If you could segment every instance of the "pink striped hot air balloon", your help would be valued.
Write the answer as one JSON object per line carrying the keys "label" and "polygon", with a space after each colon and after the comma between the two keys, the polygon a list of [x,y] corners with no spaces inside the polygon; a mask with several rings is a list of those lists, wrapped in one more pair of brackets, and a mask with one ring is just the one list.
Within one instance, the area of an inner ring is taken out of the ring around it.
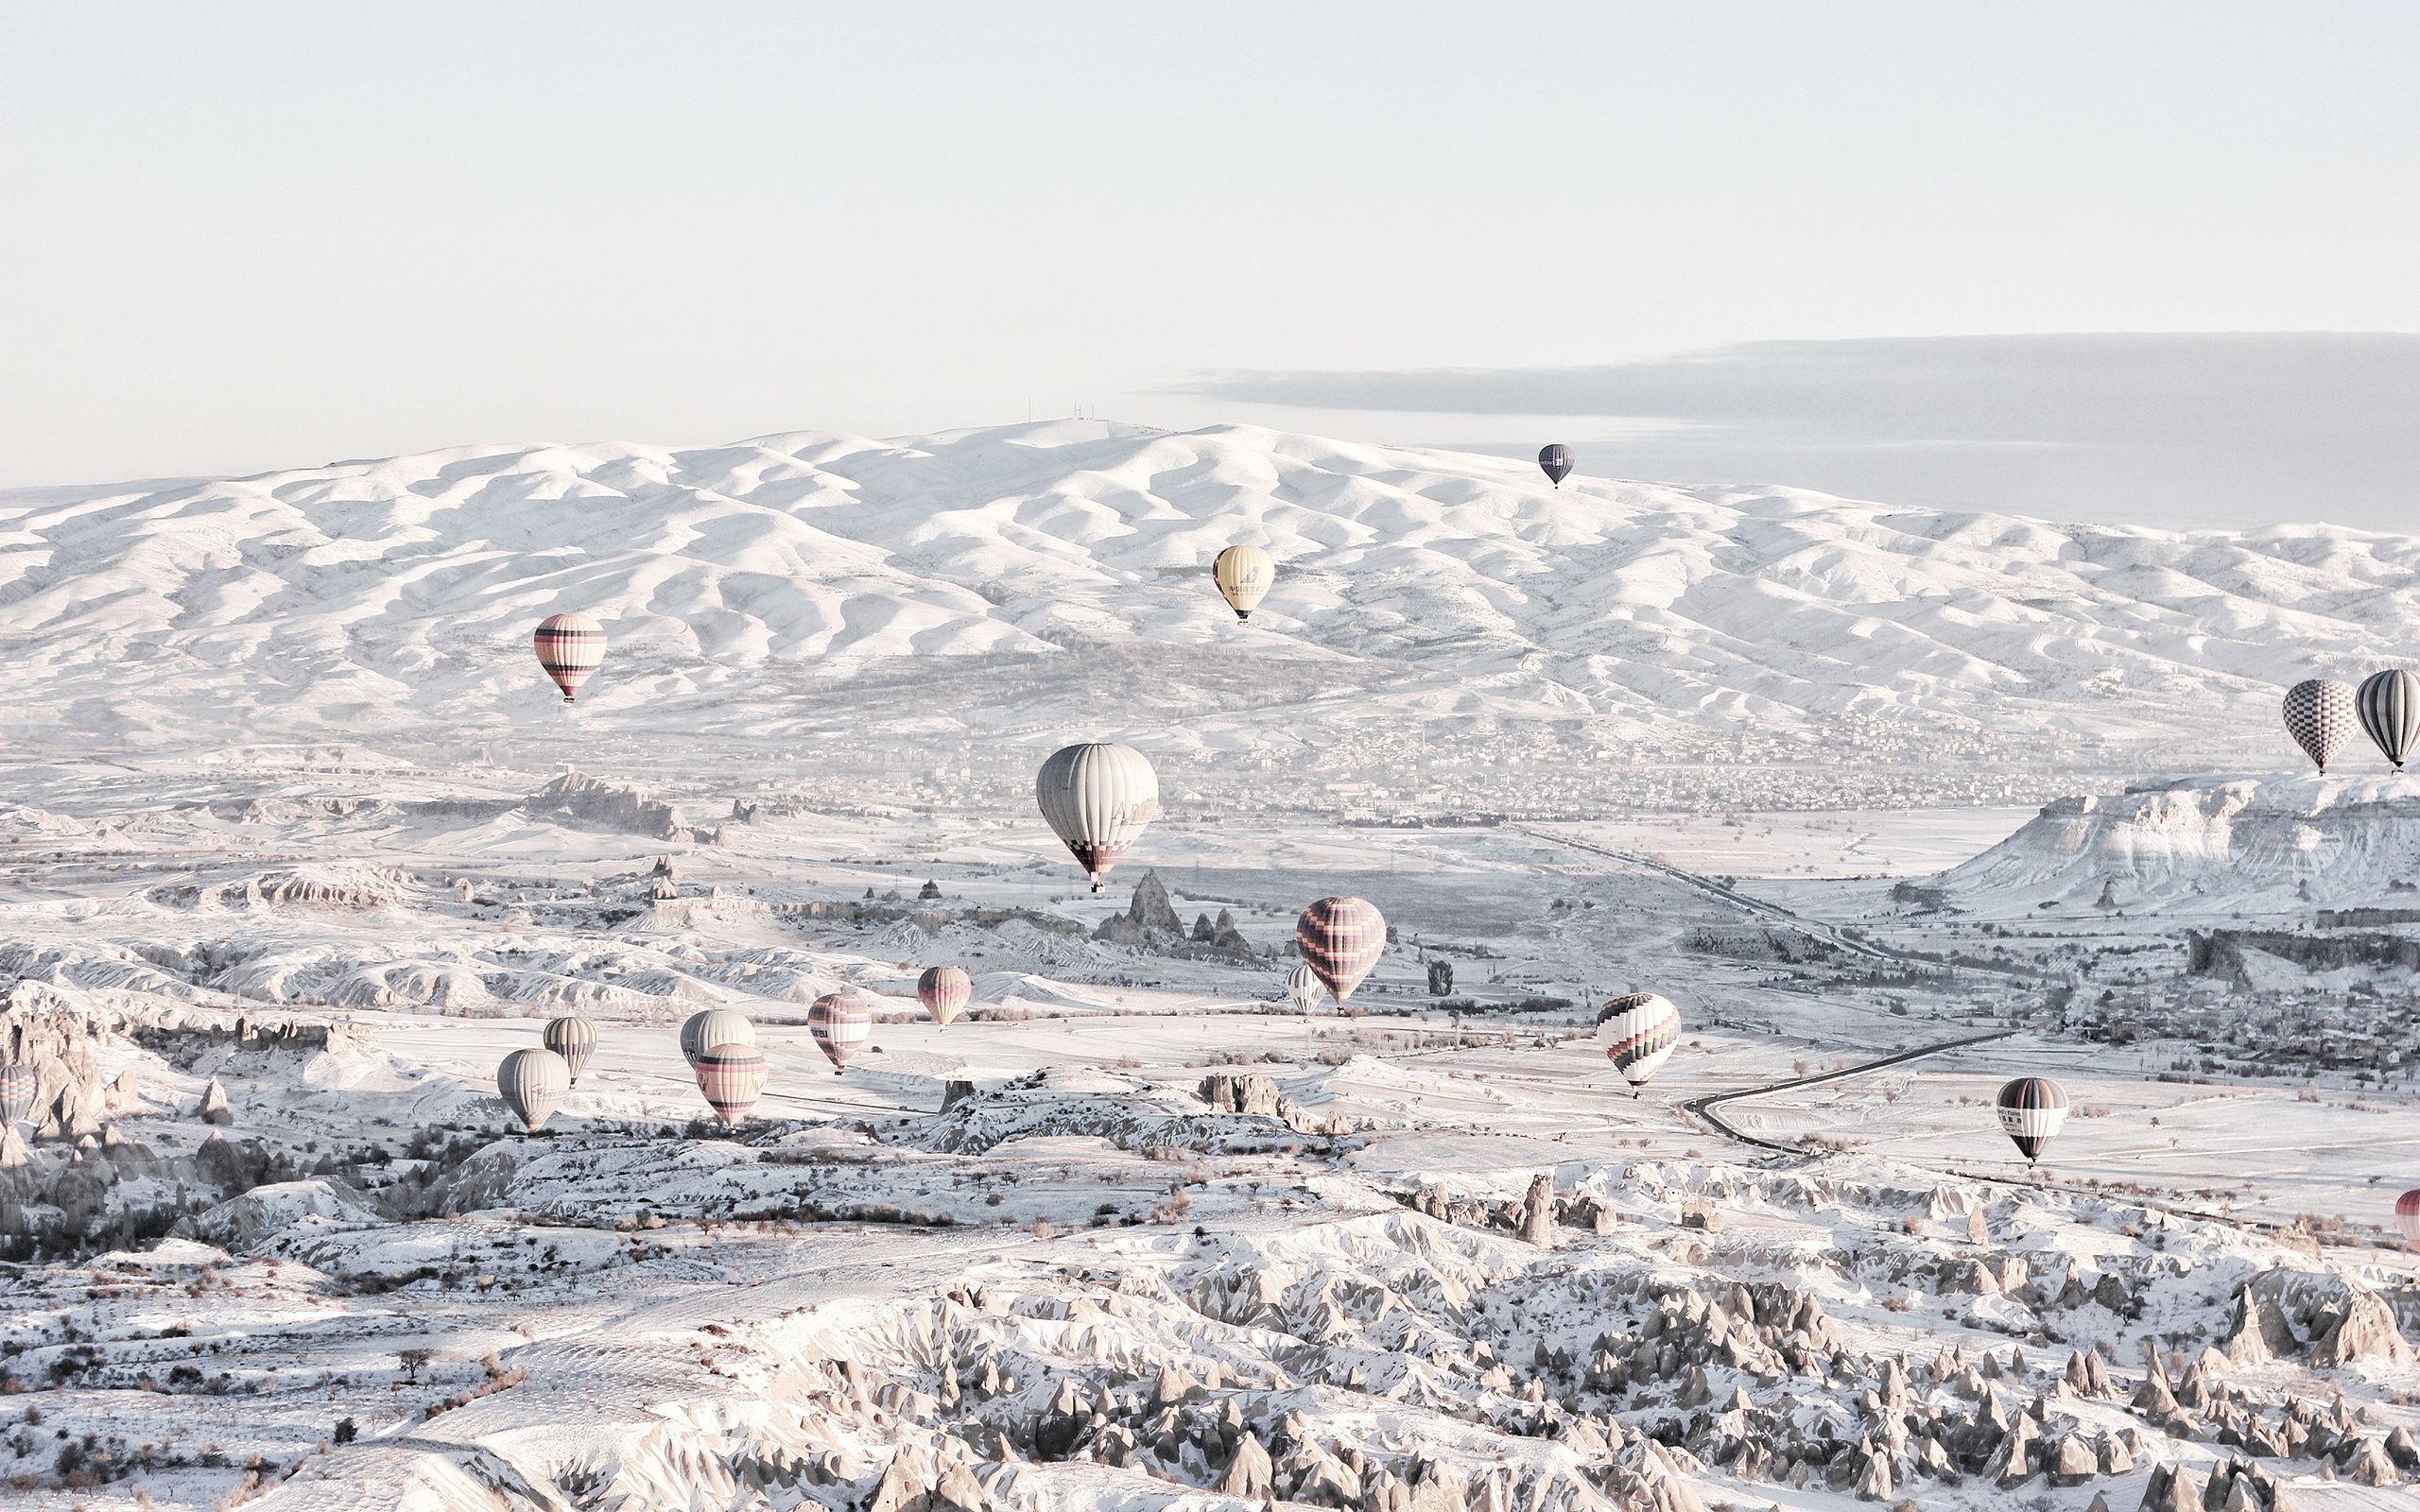
{"label": "pink striped hot air balloon", "polygon": [[871,1036],[870,1009],[854,993],[845,989],[819,997],[810,1006],[808,1021],[811,1035],[840,1074],[853,1052]]}
{"label": "pink striped hot air balloon", "polygon": [[2397,1227],[2408,1244],[2420,1247],[2420,1188],[2404,1192],[2398,1198],[2395,1205],[2395,1216]]}
{"label": "pink striped hot air balloon", "polygon": [[920,976],[917,988],[919,1000],[936,1022],[945,1028],[961,1013],[971,999],[972,984],[970,975],[964,969],[952,965],[928,968]]}
{"label": "pink striped hot air balloon", "polygon": [[1302,958],[1340,1006],[1373,971],[1387,943],[1387,924],[1380,911],[1372,903],[1354,897],[1327,897],[1313,903],[1299,917],[1295,937]]}
{"label": "pink striped hot air balloon", "polygon": [[606,648],[606,634],[600,624],[589,616],[579,612],[562,612],[547,617],[536,629],[533,640],[535,652],[543,669],[562,691],[566,703],[575,701],[579,690],[601,663]]}
{"label": "pink striped hot air balloon", "polygon": [[32,1115],[39,1079],[34,1067],[14,1063],[0,1065],[0,1126],[25,1122]]}
{"label": "pink striped hot air balloon", "polygon": [[762,1053],[752,1044],[725,1042],[707,1047],[696,1059],[695,1067],[699,1087],[712,1109],[726,1126],[743,1121],[761,1094],[769,1074],[768,1064]]}

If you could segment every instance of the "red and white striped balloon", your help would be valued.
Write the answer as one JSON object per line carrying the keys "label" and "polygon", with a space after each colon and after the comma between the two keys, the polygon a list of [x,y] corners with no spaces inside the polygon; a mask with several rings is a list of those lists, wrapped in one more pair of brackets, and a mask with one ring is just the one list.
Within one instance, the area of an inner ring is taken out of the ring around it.
{"label": "red and white striped balloon", "polygon": [[537,627],[533,638],[534,649],[544,671],[561,690],[566,702],[574,702],[580,687],[600,665],[606,649],[606,633],[597,621],[580,612],[564,612],[549,616]]}
{"label": "red and white striped balloon", "polygon": [[725,1125],[734,1125],[745,1118],[762,1092],[768,1077],[768,1065],[762,1053],[752,1044],[721,1043],[709,1047],[698,1057],[695,1064],[699,1087],[712,1108]]}
{"label": "red and white striped balloon", "polygon": [[938,1024],[945,1028],[961,1013],[971,1000],[972,987],[971,977],[964,969],[953,965],[928,968],[920,975],[917,991],[920,1002]]}
{"label": "red and white striped balloon", "polygon": [[1372,903],[1355,897],[1326,897],[1313,903],[1299,916],[1295,939],[1304,961],[1340,1005],[1372,973],[1387,944],[1387,924],[1380,911]]}
{"label": "red and white striped balloon", "polygon": [[870,1009],[852,992],[845,990],[823,995],[811,1004],[808,1019],[811,1035],[839,1074],[856,1049],[871,1036]]}
{"label": "red and white striped balloon", "polygon": [[0,1126],[27,1121],[32,1113],[39,1083],[38,1074],[32,1066],[12,1063],[0,1066]]}
{"label": "red and white striped balloon", "polygon": [[2395,1216],[2398,1228],[2409,1244],[2420,1247],[2420,1188],[2405,1192],[2398,1197],[2395,1207]]}

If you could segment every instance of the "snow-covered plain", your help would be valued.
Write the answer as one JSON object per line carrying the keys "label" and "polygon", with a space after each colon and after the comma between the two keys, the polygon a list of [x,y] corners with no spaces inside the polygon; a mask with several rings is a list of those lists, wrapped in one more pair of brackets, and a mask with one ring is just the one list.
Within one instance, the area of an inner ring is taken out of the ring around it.
{"label": "snow-covered plain", "polygon": [[[2331,529],[2186,537],[1887,508],[1789,490],[1545,481],[1504,461],[1228,428],[1179,436],[1064,422],[893,441],[798,434],[691,453],[622,446],[480,449],[226,481],[0,494],[0,611],[17,753],[0,799],[0,1047],[43,1072],[30,1149],[0,1143],[0,1487],[26,1507],[1236,1509],[1273,1501],[1368,1512],[1824,1507],[2389,1507],[2420,1502],[2420,1275],[2390,1226],[2420,1123],[2411,1083],[2419,791],[2358,751],[2328,780],[2299,778],[2272,707],[2279,682],[2362,672],[2420,644],[2419,542]],[[1095,899],[1031,807],[1030,770],[1055,743],[1110,735],[1151,753],[1170,811]],[[1349,1016],[1280,1007],[1293,915],[1335,891],[1377,902],[1399,935]],[[750,1016],[772,1075],[748,1125],[713,1128],[674,1039],[683,1018],[718,1005]],[[493,1071],[564,1011],[598,1023],[597,1056],[543,1134],[510,1129]],[[1636,1099],[1589,1041],[1593,1002],[1645,986],[1677,1000],[1688,1032]],[[562,709],[528,658],[528,626],[565,607],[603,620],[614,648],[578,709]],[[2059,1076],[2078,1109],[2038,1172],[1996,1130],[1992,1091],[2020,1071]],[[1208,591],[1207,559],[1233,539],[1265,541],[1286,566],[1249,628]],[[872,1046],[835,1076],[807,1032],[807,1003],[846,984],[874,1005]],[[944,1031],[916,1008],[916,971],[948,960],[974,974],[975,1009]],[[1784,1085],[1931,1046],[1950,1047],[1838,1081]]]}

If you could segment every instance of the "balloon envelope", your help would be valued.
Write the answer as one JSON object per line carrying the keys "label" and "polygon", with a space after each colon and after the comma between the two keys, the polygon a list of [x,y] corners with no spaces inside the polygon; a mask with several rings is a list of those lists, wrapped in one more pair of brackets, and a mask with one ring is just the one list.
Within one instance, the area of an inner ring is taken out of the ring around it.
{"label": "balloon envelope", "polygon": [[730,1008],[711,1008],[692,1015],[683,1024],[680,1037],[682,1052],[693,1069],[700,1055],[711,1044],[755,1044],[755,1032],[752,1022],[743,1015]]}
{"label": "balloon envelope", "polygon": [[1606,1057],[1634,1088],[1647,1083],[1676,1047],[1681,1022],[1676,1006],[1661,995],[1650,992],[1629,994],[1610,999],[1599,1011],[1597,1035]]}
{"label": "balloon envelope", "polygon": [[1561,443],[1554,443],[1542,448],[1537,463],[1556,487],[1573,471],[1574,463],[1572,455],[1568,447]]}
{"label": "balloon envelope", "polygon": [[920,976],[917,988],[919,1000],[938,1024],[945,1028],[959,1015],[971,1000],[972,983],[968,971],[953,965],[928,968]]}
{"label": "balloon envelope", "polygon": [[496,1079],[500,1095],[510,1110],[533,1133],[540,1129],[562,1104],[571,1086],[570,1069],[562,1057],[547,1049],[523,1049],[510,1052],[499,1065]]}
{"label": "balloon envelope", "polygon": [[1297,921],[1296,942],[1304,962],[1340,1005],[1371,974],[1386,945],[1386,923],[1378,908],[1362,899],[1340,896],[1322,899],[1305,909]]}
{"label": "balloon envelope", "polygon": [[1046,760],[1037,777],[1037,801],[1047,822],[1088,873],[1095,892],[1102,890],[1102,878],[1161,812],[1155,772],[1141,752],[1115,743],[1089,743],[1063,747]]}
{"label": "balloon envelope", "polygon": [[2285,694],[2283,718],[2290,734],[2324,775],[2329,763],[2350,737],[2358,722],[2356,691],[2348,684],[2332,679],[2310,679],[2296,684]]}
{"label": "balloon envelope", "polygon": [[34,1067],[12,1063],[0,1066],[0,1125],[24,1122],[31,1118],[39,1079]]}
{"label": "balloon envelope", "polygon": [[2069,1111],[2068,1097],[2057,1083],[2045,1077],[2022,1077],[2004,1084],[1996,1100],[2001,1126],[2028,1160],[2037,1160],[2042,1150],[2058,1132]]}
{"label": "balloon envelope", "polygon": [[769,1075],[767,1060],[753,1043],[717,1043],[700,1052],[694,1064],[700,1089],[712,1109],[726,1125],[735,1125],[745,1118],[761,1094]]}
{"label": "balloon envelope", "polygon": [[551,1019],[543,1030],[542,1040],[544,1047],[562,1057],[569,1069],[571,1080],[575,1084],[596,1048],[598,1034],[594,1023],[581,1016],[568,1015]]}
{"label": "balloon envelope", "polygon": [[1287,976],[1287,989],[1288,1000],[1300,1011],[1306,1012],[1318,1004],[1322,985],[1317,974],[1307,963],[1294,966]]}
{"label": "balloon envelope", "polygon": [[2358,713],[2361,725],[2397,772],[2402,772],[2406,760],[2420,744],[2420,676],[2405,669],[2391,669],[2375,674],[2364,680],[2358,691]]}
{"label": "balloon envelope", "polygon": [[1253,609],[1256,608],[1273,584],[1276,563],[1267,551],[1255,545],[1240,544],[1224,549],[1214,561],[1213,576],[1218,589],[1240,621],[1248,621]]}
{"label": "balloon envelope", "polygon": [[551,615],[540,624],[533,636],[534,649],[543,669],[562,691],[566,703],[575,701],[578,691],[601,663],[606,646],[606,635],[601,626],[591,617],[575,611]]}
{"label": "balloon envelope", "polygon": [[2420,1188],[2404,1192],[2398,1198],[2395,1205],[2395,1216],[2397,1228],[2408,1243],[2420,1246]]}
{"label": "balloon envelope", "polygon": [[854,1051],[871,1036],[871,1014],[865,1004],[850,991],[839,991],[820,996],[810,1006],[808,1019],[811,1036],[837,1069],[842,1071]]}

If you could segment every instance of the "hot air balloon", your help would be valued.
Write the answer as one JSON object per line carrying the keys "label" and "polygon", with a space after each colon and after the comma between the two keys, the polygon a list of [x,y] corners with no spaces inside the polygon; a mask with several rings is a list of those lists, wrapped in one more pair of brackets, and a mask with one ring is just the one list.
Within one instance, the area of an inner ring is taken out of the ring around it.
{"label": "hot air balloon", "polygon": [[1142,753],[1117,743],[1089,743],[1067,747],[1054,753],[1043,765],[1037,779],[1037,800],[1047,822],[1089,874],[1093,893],[1102,891],[1104,876],[1161,811],[1155,773]]}
{"label": "hot air balloon", "polygon": [[1538,456],[1538,464],[1558,490],[1561,482],[1573,471],[1574,463],[1572,455],[1568,447],[1561,443],[1553,443],[1543,448]]}
{"label": "hot air balloon", "polygon": [[534,633],[534,649],[543,669],[562,692],[565,702],[574,702],[579,690],[601,663],[606,646],[606,633],[596,620],[579,612],[562,612],[547,617]]}
{"label": "hot air balloon", "polygon": [[820,996],[810,1006],[808,1021],[811,1035],[840,1074],[855,1049],[869,1038],[871,1031],[871,1014],[865,1005],[854,993],[844,990]]}
{"label": "hot air balloon", "polygon": [[1328,897],[1314,902],[1299,917],[1294,936],[1304,962],[1340,1005],[1370,975],[1387,943],[1387,926],[1381,912],[1369,902],[1352,897]]}
{"label": "hot air balloon", "polygon": [[1320,978],[1308,964],[1298,964],[1288,973],[1287,989],[1288,999],[1298,1011],[1306,1013],[1317,1005],[1322,988]]}
{"label": "hot air balloon", "polygon": [[542,1128],[565,1097],[571,1086],[571,1071],[562,1057],[548,1049],[522,1049],[511,1052],[501,1062],[496,1076],[499,1093],[509,1109],[533,1133]]}
{"label": "hot air balloon", "polygon": [[959,966],[928,967],[920,976],[917,988],[919,1000],[936,1022],[945,1028],[959,1015],[971,999],[972,982],[968,972]]}
{"label": "hot air balloon", "polygon": [[12,1063],[0,1065],[0,1127],[26,1121],[31,1117],[40,1079],[33,1066]]}
{"label": "hot air balloon", "polygon": [[1997,1113],[2002,1127],[2029,1161],[2037,1161],[2040,1154],[2060,1129],[2069,1110],[2068,1097],[2057,1083],[2045,1077],[2023,1077],[2006,1082],[1997,1094]]}
{"label": "hot air balloon", "polygon": [[575,1084],[596,1048],[598,1034],[594,1023],[581,1016],[569,1015],[553,1018],[545,1024],[542,1038],[544,1047],[562,1057],[568,1067],[571,1082]]}
{"label": "hot air balloon", "polygon": [[2420,1247],[2420,1188],[2403,1193],[2397,1199],[2394,1210],[2397,1228],[2409,1244]]}
{"label": "hot air balloon", "polygon": [[1675,1005],[1657,993],[1646,992],[1617,996],[1603,1004],[1598,1017],[1598,1039],[1607,1059],[1622,1074],[1637,1097],[1637,1089],[1647,1083],[1674,1050],[1682,1023]]}
{"label": "hot air balloon", "polygon": [[1256,545],[1237,544],[1221,551],[1213,564],[1214,582],[1239,620],[1246,622],[1273,584],[1277,564],[1268,552]]}
{"label": "hot air balloon", "polygon": [[699,1056],[711,1044],[755,1044],[755,1033],[752,1022],[736,1011],[729,1008],[711,1008],[694,1014],[683,1023],[680,1037],[682,1052],[694,1070]]}
{"label": "hot air balloon", "polygon": [[700,1052],[694,1064],[699,1085],[707,1102],[724,1125],[733,1125],[743,1120],[759,1097],[768,1078],[768,1065],[763,1054],[752,1043],[717,1043]]}
{"label": "hot air balloon", "polygon": [[2349,738],[2358,722],[2356,691],[2348,684],[2333,679],[2311,679],[2295,684],[2285,696],[2283,710],[2286,728],[2324,775],[2328,764]]}
{"label": "hot air balloon", "polygon": [[2357,696],[2358,712],[2361,725],[2399,774],[2407,759],[2420,743],[2420,675],[2400,668],[2376,673],[2361,683]]}

